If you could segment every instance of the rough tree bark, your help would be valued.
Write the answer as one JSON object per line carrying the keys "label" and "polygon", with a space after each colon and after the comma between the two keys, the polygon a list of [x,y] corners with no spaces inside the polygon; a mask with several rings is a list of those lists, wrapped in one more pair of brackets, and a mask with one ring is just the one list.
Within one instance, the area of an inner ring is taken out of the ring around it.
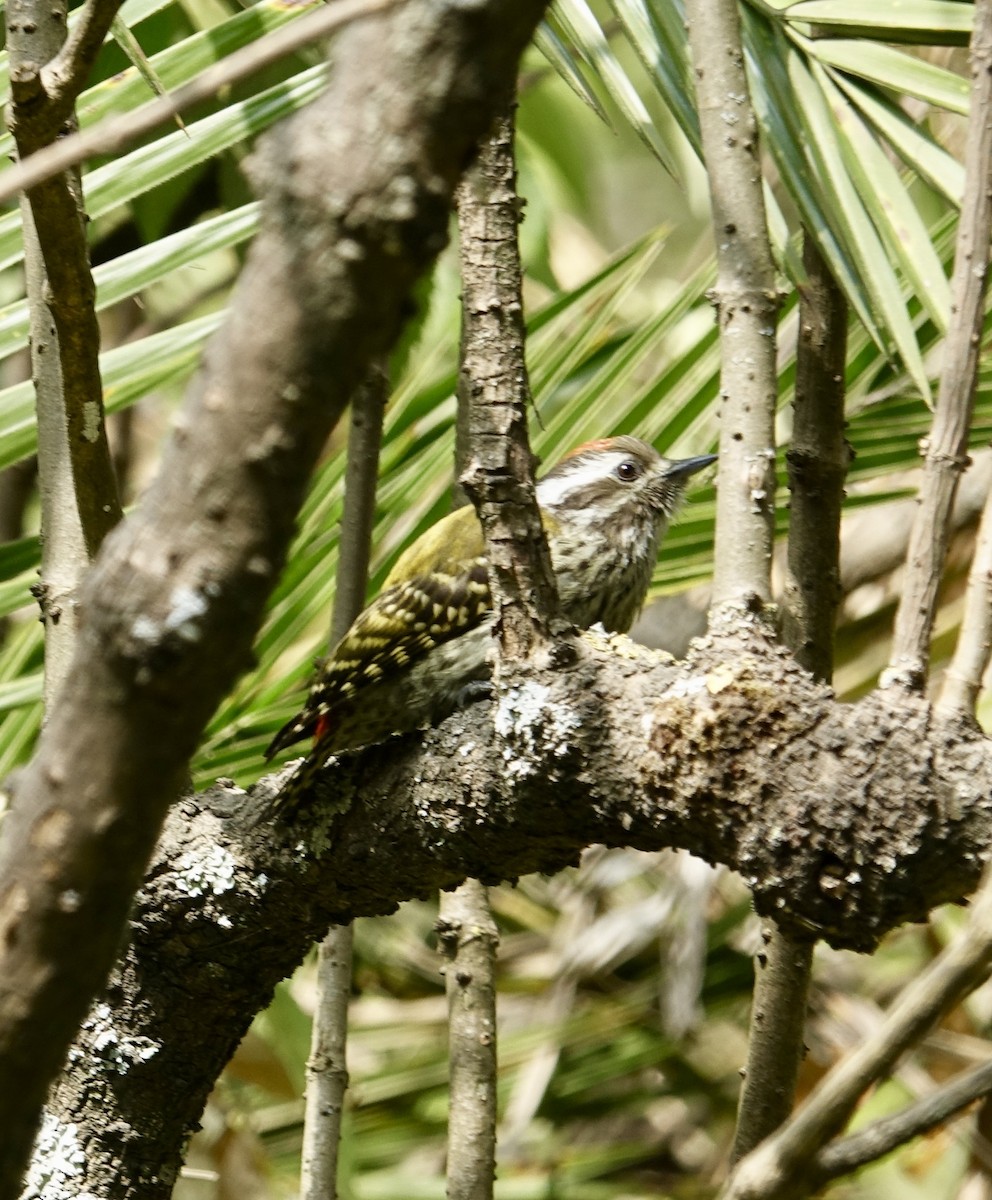
{"label": "rough tree bark", "polygon": [[[52,1101],[36,1184],[47,1192],[152,1198],[167,1195],[205,1096],[252,1016],[327,923],[379,912],[472,875],[491,881],[569,864],[592,841],[654,849],[675,844],[736,868],[783,927],[866,949],[888,928],[973,888],[991,837],[992,753],[978,732],[939,723],[921,699],[891,709],[884,695],[844,709],[756,631],[752,642],[714,639],[678,668],[615,638],[599,649],[589,637],[576,663],[541,681],[551,690],[533,714],[531,748],[512,775],[502,771],[485,705],[454,716],[438,730],[346,759],[330,771],[297,828],[252,826],[276,783],[262,784],[255,798],[222,786],[175,809],[135,910],[132,938],[106,992],[91,1010]],[[183,761],[214,698],[244,661],[248,634],[279,561],[306,470],[366,362],[398,325],[409,282],[443,238],[449,192],[498,82],[513,71],[508,44],[538,12],[464,1],[430,14],[413,6],[341,48],[342,73],[326,102],[271,140],[258,165],[272,186],[266,218],[226,335],[216,344],[144,515],[113,536],[92,588],[93,613],[65,700],[21,789],[23,817],[5,852],[21,873],[0,897],[1,926],[32,939],[19,903],[45,882],[56,948],[80,943],[98,957],[67,978],[73,1004],[95,984]],[[99,876],[114,920],[102,941],[92,942],[92,881]],[[63,849],[82,825],[94,853],[62,870]],[[354,129],[340,129],[341,107],[364,114]],[[68,799],[75,778],[90,782],[92,795]],[[67,1014],[58,1008],[40,1019],[64,1031]],[[39,1028],[30,1026],[24,1046],[36,1054]],[[395,68],[383,80],[377,68],[387,51]]]}
{"label": "rough tree bark", "polygon": [[20,775],[0,850],[0,1077],[19,1082],[0,1090],[0,1121],[5,1131],[0,1166],[0,1197],[14,1194],[46,1088],[90,1000],[117,954],[130,904],[168,807],[182,787],[187,763],[209,714],[238,672],[249,666],[251,639],[280,566],[308,475],[333,425],[373,356],[386,349],[402,324],[412,284],[444,244],[453,190],[475,146],[512,85],[518,57],[543,9],[542,0],[462,0],[449,4],[410,4],[348,30],[337,44],[339,66],[324,97],[266,139],[253,158],[253,171],[264,197],[261,223],[222,332],[212,343],[154,483],[137,514],[110,535],[84,590],[85,620],[72,666],[31,765]]}
{"label": "rough tree bark", "polygon": [[491,882],[566,866],[591,842],[651,849],[677,845],[738,870],[755,891],[757,906],[793,934],[816,932],[837,944],[867,949],[893,924],[923,917],[931,904],[958,899],[976,884],[992,827],[992,751],[978,732],[938,723],[923,700],[891,710],[881,696],[843,707],[774,645],[727,639],[701,644],[683,665],[614,637],[600,647],[586,634],[578,663],[540,678],[550,689],[546,704],[534,713],[532,749],[511,775],[502,769],[486,704],[476,705],[423,735],[412,735],[342,760],[320,783],[322,794],[292,828],[251,824],[278,785],[278,775],[260,783],[253,796],[224,787],[180,804],[171,817],[134,915],[133,938],[105,996],[92,1009],[52,1102],[48,1136],[70,1142],[79,1160],[71,1188],[109,1197],[167,1196],[185,1141],[215,1078],[254,1014],[330,922],[393,911],[402,899],[425,896],[472,876]]}

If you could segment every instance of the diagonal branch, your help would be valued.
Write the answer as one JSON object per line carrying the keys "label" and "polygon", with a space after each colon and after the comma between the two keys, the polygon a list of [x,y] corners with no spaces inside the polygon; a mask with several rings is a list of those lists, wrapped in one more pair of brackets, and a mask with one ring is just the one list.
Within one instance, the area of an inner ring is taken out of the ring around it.
{"label": "diagonal branch", "polygon": [[808,1174],[816,1157],[847,1122],[864,1091],[889,1073],[896,1062],[941,1016],[987,978],[992,962],[992,871],[988,872],[972,908],[966,930],[896,999],[884,1022],[871,1036],[827,1074],[792,1120],[739,1164],[724,1193],[724,1200],[794,1200],[809,1193]]}
{"label": "diagonal branch", "polygon": [[978,1099],[992,1093],[992,1063],[987,1062],[969,1071],[965,1072],[934,1092],[888,1117],[881,1119],[824,1149],[815,1161],[812,1173],[817,1187],[879,1159],[901,1145],[940,1125]]}
{"label": "diagonal branch", "polygon": [[445,242],[452,193],[461,171],[515,73],[518,58],[544,7],[540,0],[417,3],[351,29],[338,44],[338,68],[325,95],[264,141],[252,160],[263,199],[261,223],[222,331],[210,345],[156,479],[135,516],[116,530],[91,572],[84,597],[88,618],[71,670],[30,765],[20,777],[0,848],[0,1076],[19,1084],[0,1089],[0,1197],[13,1194],[45,1090],[89,1001],[115,958],[130,904],[169,804],[182,787],[189,756],[217,700],[248,664],[251,640],[283,558],[308,475],[331,429],[374,355],[384,352],[400,328],[411,287]]}
{"label": "diagonal branch", "polygon": [[56,142],[38,149],[30,157],[5,170],[0,181],[0,203],[60,172],[78,166],[95,155],[116,155],[142,136],[169,122],[182,112],[304,47],[329,36],[359,18],[395,7],[405,0],[336,0],[333,6],[321,8],[238,50],[200,73],[187,84],[127,114],[109,118],[88,129],[67,134]]}
{"label": "diagonal branch", "polygon": [[951,289],[953,313],[945,342],[943,369],[931,429],[923,445],[924,464],[917,511],[907,553],[907,569],[896,619],[891,657],[883,682],[919,691],[927,677],[930,638],[949,537],[951,515],[959,480],[968,463],[968,441],[982,339],[992,217],[992,78],[992,1],[976,0],[971,45],[972,82],[965,152],[966,183],[958,229]]}
{"label": "diagonal branch", "polygon": [[42,71],[43,86],[52,108],[54,120],[68,118],[82,90],[114,20],[123,4],[123,0],[87,0],[68,35],[60,52]]}
{"label": "diagonal branch", "polygon": [[[976,731],[940,727],[920,701],[888,711],[884,696],[840,706],[779,648],[757,653],[753,640],[710,642],[688,664],[675,666],[625,640],[584,637],[578,663],[546,674],[548,716],[563,716],[575,736],[552,743],[508,773],[496,748],[488,704],[475,705],[423,735],[410,735],[342,761],[320,781],[329,794],[303,809],[296,827],[251,824],[279,787],[278,776],[261,782],[254,797],[225,786],[180,806],[171,820],[136,909],[133,940],[104,998],[93,1008],[53,1102],[53,1128],[86,1130],[87,1142],[77,1190],[102,1194],[109,1182],[156,1172],[167,1184],[211,1085],[254,1015],[330,922],[393,911],[400,901],[452,886],[470,875],[489,883],[571,864],[588,844],[632,845],[649,851],[676,845],[738,870],[754,890],[757,907],[796,937],[815,932],[837,943],[868,950],[886,930],[974,887],[992,834],[992,751]],[[163,1191],[142,1191],[143,1200],[158,1200]]]}

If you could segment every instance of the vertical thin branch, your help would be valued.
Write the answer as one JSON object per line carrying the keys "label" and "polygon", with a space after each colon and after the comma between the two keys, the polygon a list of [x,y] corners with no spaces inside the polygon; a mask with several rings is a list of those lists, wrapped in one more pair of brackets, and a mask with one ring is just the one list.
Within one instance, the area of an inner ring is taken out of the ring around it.
{"label": "vertical thin branch", "polygon": [[[353,925],[331,927],[318,949],[317,994],[307,1071],[300,1200],[333,1200],[338,1195],[337,1172],[345,1096],[348,1084],[346,1049],[349,1005],[353,971]],[[338,568],[329,644],[335,646],[364,606],[375,510],[377,476],[385,408],[388,396],[388,378],[383,367],[376,367],[352,401]]]}
{"label": "vertical thin branch", "polygon": [[24,236],[25,274],[29,304],[33,383],[35,387],[38,448],[38,474],[42,531],[40,578],[31,590],[38,600],[45,629],[45,660],[44,689],[45,707],[48,712],[66,674],[75,642],[78,622],[78,587],[90,560],[79,510],[76,504],[67,425],[62,400],[62,388],[57,336],[44,302],[47,280],[38,236],[28,199],[23,196],[20,204]]}
{"label": "vertical thin branch", "polygon": [[795,412],[791,446],[787,454],[791,497],[788,551],[788,574],[785,587],[784,635],[798,662],[819,679],[829,683],[833,672],[833,630],[841,590],[839,564],[841,507],[850,451],[845,435],[845,379],[848,311],[846,301],[813,239],[806,235],[802,255],[808,279],[800,295]]}
{"label": "vertical thin branch", "polygon": [[[456,463],[457,479],[476,505],[484,529],[499,642],[497,674],[505,658],[510,665],[527,658],[546,642],[557,599],[533,484],[534,461],[528,444],[527,415],[530,399],[526,366],[521,267],[517,234],[521,209],[516,190],[513,117],[503,113],[481,145],[478,161],[460,186],[458,203],[462,300]],[[449,1107],[447,1193],[450,1200],[491,1200],[495,1178],[497,1049],[495,972],[498,935],[485,886],[470,878],[452,893],[442,893],[437,925],[445,966],[449,1014]]]}
{"label": "vertical thin branch", "polygon": [[441,950],[447,960],[445,972],[449,1019],[449,1104],[446,1196],[451,1200],[492,1200],[495,1171],[496,1092],[497,1063],[495,966],[499,937],[485,886],[476,880],[468,879],[453,892],[442,894],[442,905],[437,924]]}
{"label": "vertical thin branch", "polygon": [[[734,621],[742,606],[763,608],[771,599],[770,567],[774,532],[775,471],[774,426],[776,407],[775,325],[778,300],[764,204],[756,119],[750,99],[736,0],[687,0],[686,9],[703,148],[710,189],[718,268],[715,292],[721,337],[721,437],[712,621],[721,619],[721,608]],[[812,947],[791,942],[772,925],[766,928],[764,952],[758,959],[748,1058],[733,1157],[742,1155],[777,1126],[790,1111],[801,1054]]]}
{"label": "vertical thin branch", "polygon": [[931,429],[922,446],[924,461],[919,503],[907,553],[907,569],[896,620],[890,665],[882,681],[918,691],[927,678],[930,640],[949,536],[950,520],[959,479],[968,464],[968,444],[982,334],[992,218],[992,78],[992,1],[976,0],[970,56],[972,81],[965,153],[966,183],[958,229],[951,288],[952,316],[945,343],[943,368]]}
{"label": "vertical thin branch", "polygon": [[377,482],[384,418],[389,392],[389,379],[385,363],[377,363],[370,370],[368,377],[352,399],[348,441],[344,499],[339,545],[339,555],[328,647],[333,649],[365,605],[375,511]]}
{"label": "vertical thin branch", "polygon": [[466,410],[460,481],[477,508],[484,531],[501,658],[511,661],[527,658],[548,640],[557,606],[556,591],[533,483],[534,460],[529,446],[527,423],[530,394],[524,351],[524,323],[517,229],[521,207],[516,192],[512,120],[502,117],[483,146],[476,167],[462,183],[458,203],[462,251],[463,320],[458,404]]}
{"label": "vertical thin branch", "polygon": [[974,721],[976,703],[992,651],[992,489],[983,510],[966,591],[964,612],[952,661],[945,675],[937,707],[941,715]]}
{"label": "vertical thin branch", "polygon": [[712,621],[725,605],[763,605],[771,599],[770,570],[774,529],[774,423],[776,404],[775,329],[778,301],[763,198],[757,127],[746,76],[737,0],[687,0],[686,9],[703,151],[710,186],[718,271],[714,295],[721,334],[721,431]]}
{"label": "vertical thin branch", "polygon": [[826,1075],[798,1113],[776,1133],[740,1162],[722,1195],[723,1200],[769,1200],[809,1195],[804,1176],[821,1149],[844,1127],[864,1091],[886,1076],[904,1053],[952,1007],[987,978],[992,964],[992,871],[987,869],[981,888],[974,899],[966,929],[894,1002],[880,1027]]}
{"label": "vertical thin branch", "polygon": [[[798,661],[819,679],[830,681],[833,667],[833,627],[840,590],[839,577],[840,516],[849,451],[844,435],[847,306],[842,294],[810,236],[804,240],[804,263],[808,276],[800,298],[796,394],[792,444],[787,456],[792,496],[783,633]],[[776,1129],[791,1113],[804,1045],[807,1003],[812,969],[813,941],[795,942],[769,921],[761,931],[765,946],[757,958],[746,1073],[741,1096],[732,1160],[736,1162]]]}
{"label": "vertical thin branch", "polygon": [[773,922],[765,922],[762,929],[763,946],[756,959],[754,992],[750,1017],[748,1055],[739,1105],[731,1162],[735,1163],[751,1151],[785,1121],[792,1112],[799,1068],[803,1057],[808,995],[812,971],[813,941],[796,942],[783,933]]}
{"label": "vertical thin branch", "polygon": [[[39,480],[42,503],[43,552],[39,597],[46,628],[46,703],[51,702],[68,667],[77,625],[77,590],[83,574],[106,533],[122,516],[106,433],[98,357],[100,341],[85,231],[85,215],[78,175],[74,171],[46,180],[21,198],[34,379],[37,397]],[[100,36],[80,44],[88,53],[74,55],[57,99],[47,93],[42,65],[56,60],[65,40],[67,4],[14,0],[6,6],[7,41],[11,67],[11,101],[8,122],[22,160],[75,126],[71,107],[102,39],[98,21],[86,24]]]}
{"label": "vertical thin branch", "polygon": [[306,1066],[306,1085],[300,1192],[301,1200],[334,1200],[338,1195],[338,1165],[345,1101],[348,1086],[347,1049],[348,1018],[353,974],[353,924],[331,927],[318,947],[317,970],[317,994],[312,1024],[310,1052]]}

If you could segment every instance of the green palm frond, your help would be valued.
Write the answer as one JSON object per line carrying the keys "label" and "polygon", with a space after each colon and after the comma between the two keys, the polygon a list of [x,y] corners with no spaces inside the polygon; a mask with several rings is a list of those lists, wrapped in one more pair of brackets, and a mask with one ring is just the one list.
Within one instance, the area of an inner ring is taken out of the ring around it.
{"label": "green palm frond", "polygon": [[[751,2],[743,11],[754,96],[775,170],[767,191],[781,261],[798,280],[798,222],[813,230],[854,308],[849,379],[856,480],[912,464],[948,308],[947,277],[953,214],[962,186],[961,165],[926,123],[912,121],[893,99],[894,90],[956,114],[968,94],[960,76],[917,55],[913,41],[958,45],[967,25],[960,4],[881,4],[872,8],[873,29],[854,5],[779,4]],[[707,294],[715,275],[695,225],[670,210],[661,224],[565,288],[543,273],[544,296],[530,319],[529,362],[536,407],[534,446],[548,463],[578,442],[609,432],[635,432],[678,454],[709,449],[715,440],[719,356]],[[645,154],[678,173],[699,141],[682,10],[677,0],[611,0],[609,26],[582,0],[562,0],[541,42],[561,77],[561,105],[585,103],[634,130]],[[297,702],[322,642],[334,589],[344,453],[336,446],[315,476],[285,573],[273,596],[257,645],[258,671],[238,685],[214,717],[196,766],[199,779],[227,773],[247,782],[260,772],[262,745]],[[386,423],[371,586],[376,589],[395,556],[448,506],[457,333],[457,288],[450,262],[439,266],[421,336],[405,352]],[[217,155],[241,154],[256,134],[320,90],[324,68],[300,60],[224,96],[181,131],[169,130],[84,176],[97,240],[147,197],[187,186]],[[109,258],[97,267],[98,303],[104,309],[216,264],[207,274],[215,288],[234,273],[236,253],[256,229],[257,207],[240,199],[203,219]],[[308,8],[266,0],[242,11],[217,3],[204,29],[189,20],[189,9],[160,0],[129,0],[121,14],[142,44],[157,78],[170,88]],[[207,307],[161,329],[150,323],[130,342],[103,352],[108,409],[118,410],[152,393],[175,396],[223,315],[223,287]],[[0,650],[0,711],[8,766],[28,751],[38,717],[40,641],[34,623]],[[710,568],[713,496],[702,490],[669,536],[655,585],[666,589],[703,579]],[[79,101],[84,126],[144,103],[149,88],[136,69],[109,69]],[[35,447],[30,384],[0,389],[0,466],[23,460]],[[0,560],[0,616],[26,605],[37,562],[37,542],[28,538]],[[26,306],[9,288],[0,315],[0,359],[26,345]],[[561,169],[554,136],[527,137],[524,169],[542,179]],[[21,255],[18,213],[0,216],[0,265],[15,269]],[[975,441],[989,434],[990,381],[983,378],[978,400]],[[780,355],[785,435],[793,366],[788,346]],[[561,238],[556,212],[538,207],[540,237]],[[690,265],[675,279],[668,265],[676,248]],[[580,187],[572,195],[576,204],[595,202],[593,189]],[[783,308],[783,329],[794,311],[794,293]],[[175,17],[164,37],[157,23]]]}
{"label": "green palm frond", "polygon": [[[937,258],[926,235],[927,213],[918,183],[924,179],[952,201],[960,197],[961,166],[922,124],[912,122],[890,101],[893,92],[918,99],[935,111],[966,114],[969,82],[960,74],[925,58],[912,48],[914,43],[955,46],[968,39],[972,6],[960,3],[883,3],[869,7],[837,2],[767,3],[756,0],[743,6],[745,45],[755,106],[787,206],[780,212],[778,196],[769,193],[769,217],[783,270],[801,285],[802,278],[782,214],[792,212],[792,234],[796,237],[799,222],[816,240],[850,302],[880,348],[902,360],[920,394],[929,400],[931,393],[907,309],[911,295],[924,296],[938,325],[945,329],[949,313],[948,283],[935,272]],[[680,127],[688,145],[700,149],[684,16],[681,0],[610,0],[609,8],[618,30],[612,37],[583,0],[558,0],[549,21],[563,30],[558,55],[570,53],[570,70],[596,91],[598,108],[608,104],[612,120],[626,121],[666,169],[678,174],[679,153],[673,150],[666,123],[647,114],[659,104]],[[621,54],[622,43],[633,49],[637,62]]]}

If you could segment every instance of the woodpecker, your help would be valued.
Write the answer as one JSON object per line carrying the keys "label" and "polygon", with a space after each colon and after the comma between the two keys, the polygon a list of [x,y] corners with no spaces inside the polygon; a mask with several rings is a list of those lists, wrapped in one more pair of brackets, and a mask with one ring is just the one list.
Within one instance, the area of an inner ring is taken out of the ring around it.
{"label": "woodpecker", "polygon": [[[305,766],[307,778],[333,754],[382,741],[390,735],[437,721],[452,711],[465,687],[491,676],[493,618],[483,535],[474,509],[466,505],[437,522],[400,556],[378,596],[367,606],[321,666],[303,710],[281,729],[266,751],[267,758],[311,734],[316,741]],[[537,482],[536,492],[564,617],[583,630],[600,621],[607,630],[627,632],[640,610],[648,591],[661,540],[682,499],[689,477],[715,461],[715,454],[672,461],[638,438],[623,436],[589,442],[572,451]]]}

